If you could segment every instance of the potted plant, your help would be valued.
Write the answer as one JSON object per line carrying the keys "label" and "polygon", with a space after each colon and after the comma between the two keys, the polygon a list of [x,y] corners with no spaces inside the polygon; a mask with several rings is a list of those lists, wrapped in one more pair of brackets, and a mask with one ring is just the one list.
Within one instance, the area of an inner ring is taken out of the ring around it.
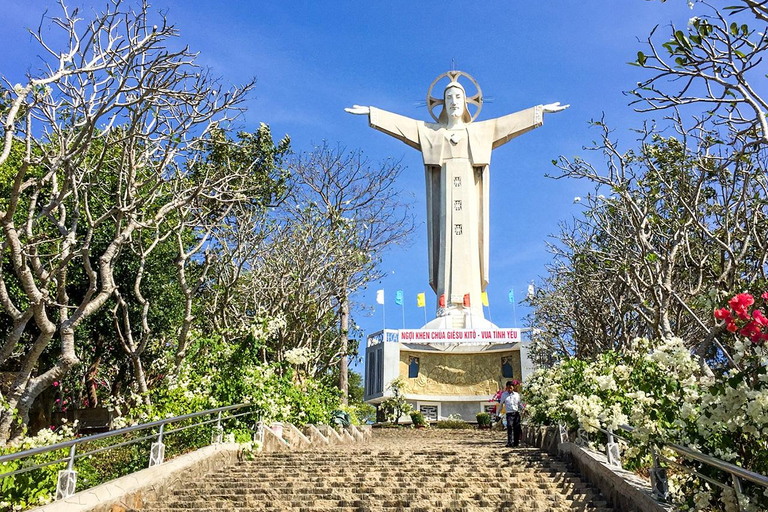
{"label": "potted plant", "polygon": [[486,412],[481,412],[476,415],[477,424],[480,429],[491,429],[492,419],[490,413]]}
{"label": "potted plant", "polygon": [[412,411],[410,415],[412,421],[412,425],[417,428],[422,428],[426,427],[426,421],[424,416],[421,412],[417,411]]}

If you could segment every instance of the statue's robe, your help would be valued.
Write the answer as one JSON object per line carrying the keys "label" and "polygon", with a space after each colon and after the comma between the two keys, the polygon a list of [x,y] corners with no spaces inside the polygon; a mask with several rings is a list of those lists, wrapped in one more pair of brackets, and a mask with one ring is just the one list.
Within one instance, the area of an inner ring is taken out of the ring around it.
{"label": "statue's robe", "polygon": [[372,127],[398,139],[422,153],[425,171],[430,285],[438,297],[445,294],[448,307],[463,304],[465,295],[469,294],[473,315],[483,317],[481,295],[488,283],[489,251],[489,169],[492,150],[518,136],[542,125],[542,106],[537,106],[516,113],[490,120],[467,124],[458,129],[449,130],[445,125],[420,121],[372,107],[370,108],[369,121]]}

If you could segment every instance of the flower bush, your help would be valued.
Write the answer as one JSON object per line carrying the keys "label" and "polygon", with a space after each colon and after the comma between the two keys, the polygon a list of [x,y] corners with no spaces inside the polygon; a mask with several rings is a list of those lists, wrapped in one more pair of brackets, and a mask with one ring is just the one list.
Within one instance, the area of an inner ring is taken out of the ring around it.
{"label": "flower bush", "polygon": [[[572,429],[580,426],[597,438],[597,428],[615,428],[625,423],[635,427],[631,445],[623,454],[626,467],[638,468],[650,465],[649,450],[671,443],[677,443],[762,474],[768,474],[768,321],[752,295],[744,293],[732,297],[728,306],[714,312],[715,318],[721,321],[725,332],[734,337],[731,356],[732,364],[719,375],[714,375],[677,337],[655,342],[644,339],[635,340],[632,349],[624,353],[607,352],[590,362],[573,359],[563,361],[552,368],[539,370],[530,377],[523,395],[529,404],[528,415],[532,422],[546,425],[564,422]],[[681,509],[739,511],[736,495],[684,473],[673,473],[670,482],[674,497]],[[768,490],[742,482],[744,493],[740,506],[746,511],[768,510]],[[678,460],[700,472],[729,484],[730,476],[705,465]],[[766,292],[760,297],[763,306],[768,299]],[[664,456],[675,458],[675,453],[667,451]]]}
{"label": "flower bush", "polygon": [[[329,423],[332,411],[340,409],[340,393],[336,388],[319,380],[306,377],[298,378],[294,365],[303,363],[307,357],[306,349],[291,350],[284,363],[264,363],[259,354],[260,340],[249,336],[232,341],[196,334],[189,358],[184,361],[178,373],[173,372],[173,352],[154,362],[153,373],[162,375],[150,390],[148,397],[133,394],[107,403],[111,408],[122,415],[113,422],[113,429],[245,402],[253,404],[254,414],[227,421],[225,428],[228,438],[252,447],[253,426],[257,422],[287,421],[301,425],[311,423]],[[78,482],[77,489],[82,490],[147,467],[151,439],[139,443],[112,449],[77,461]],[[0,480],[0,512],[19,510],[46,503],[51,500],[55,491],[57,472],[66,465],[60,463],[43,469]],[[211,437],[211,424],[165,435],[167,459],[209,444]],[[52,444],[75,435],[69,428],[61,431],[44,430],[34,437],[24,438],[21,445],[0,449],[1,454]],[[50,453],[31,459],[0,465],[0,473],[13,471],[25,465],[65,457],[66,453]],[[282,328],[283,322],[266,319],[257,330],[261,337]],[[78,453],[114,444],[115,440],[107,439],[79,445]],[[188,420],[184,423],[175,423],[174,427],[190,425],[196,420]],[[68,391],[68,385],[63,384],[60,397]],[[134,437],[144,436],[148,432],[139,432]],[[119,441],[128,440],[129,435]]]}

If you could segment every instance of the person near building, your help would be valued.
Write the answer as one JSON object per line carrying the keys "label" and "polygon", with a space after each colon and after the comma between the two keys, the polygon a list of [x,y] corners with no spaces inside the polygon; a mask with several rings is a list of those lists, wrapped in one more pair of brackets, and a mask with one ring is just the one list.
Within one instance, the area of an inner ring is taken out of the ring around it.
{"label": "person near building", "polygon": [[522,432],[521,425],[522,402],[519,393],[519,382],[515,381],[507,381],[505,390],[502,394],[499,400],[499,405],[500,411],[506,416],[507,442],[506,447],[518,447]]}

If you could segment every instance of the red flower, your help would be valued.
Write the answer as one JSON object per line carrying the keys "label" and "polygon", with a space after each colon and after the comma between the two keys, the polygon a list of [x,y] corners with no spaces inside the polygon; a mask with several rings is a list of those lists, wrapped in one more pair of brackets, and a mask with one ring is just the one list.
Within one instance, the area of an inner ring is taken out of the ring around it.
{"label": "red flower", "polygon": [[720,308],[722,309],[716,309],[714,312],[714,316],[717,320],[718,319],[727,321],[731,319],[731,313],[729,309],[725,308]]}
{"label": "red flower", "polygon": [[54,381],[53,384],[54,387],[58,387],[59,383],[58,381]]}
{"label": "red flower", "polygon": [[733,321],[729,321],[731,322],[728,322],[726,327],[729,332],[736,332],[738,329],[736,325]]}
{"label": "red flower", "polygon": [[764,300],[768,300],[768,291],[764,292],[761,296]]}
{"label": "red flower", "polygon": [[755,310],[754,310],[752,315],[756,323],[763,327],[768,326],[768,318],[766,318],[763,314],[761,310],[757,309]]}
{"label": "red flower", "polygon": [[761,333],[761,329],[757,322],[753,321],[746,324],[739,332],[740,335],[747,337],[753,340],[757,336],[758,340]]}
{"label": "red flower", "polygon": [[734,296],[729,302],[729,304],[738,317],[743,320],[749,320],[750,317],[747,311],[748,307],[754,304],[754,300],[753,296],[747,293],[742,293]]}

